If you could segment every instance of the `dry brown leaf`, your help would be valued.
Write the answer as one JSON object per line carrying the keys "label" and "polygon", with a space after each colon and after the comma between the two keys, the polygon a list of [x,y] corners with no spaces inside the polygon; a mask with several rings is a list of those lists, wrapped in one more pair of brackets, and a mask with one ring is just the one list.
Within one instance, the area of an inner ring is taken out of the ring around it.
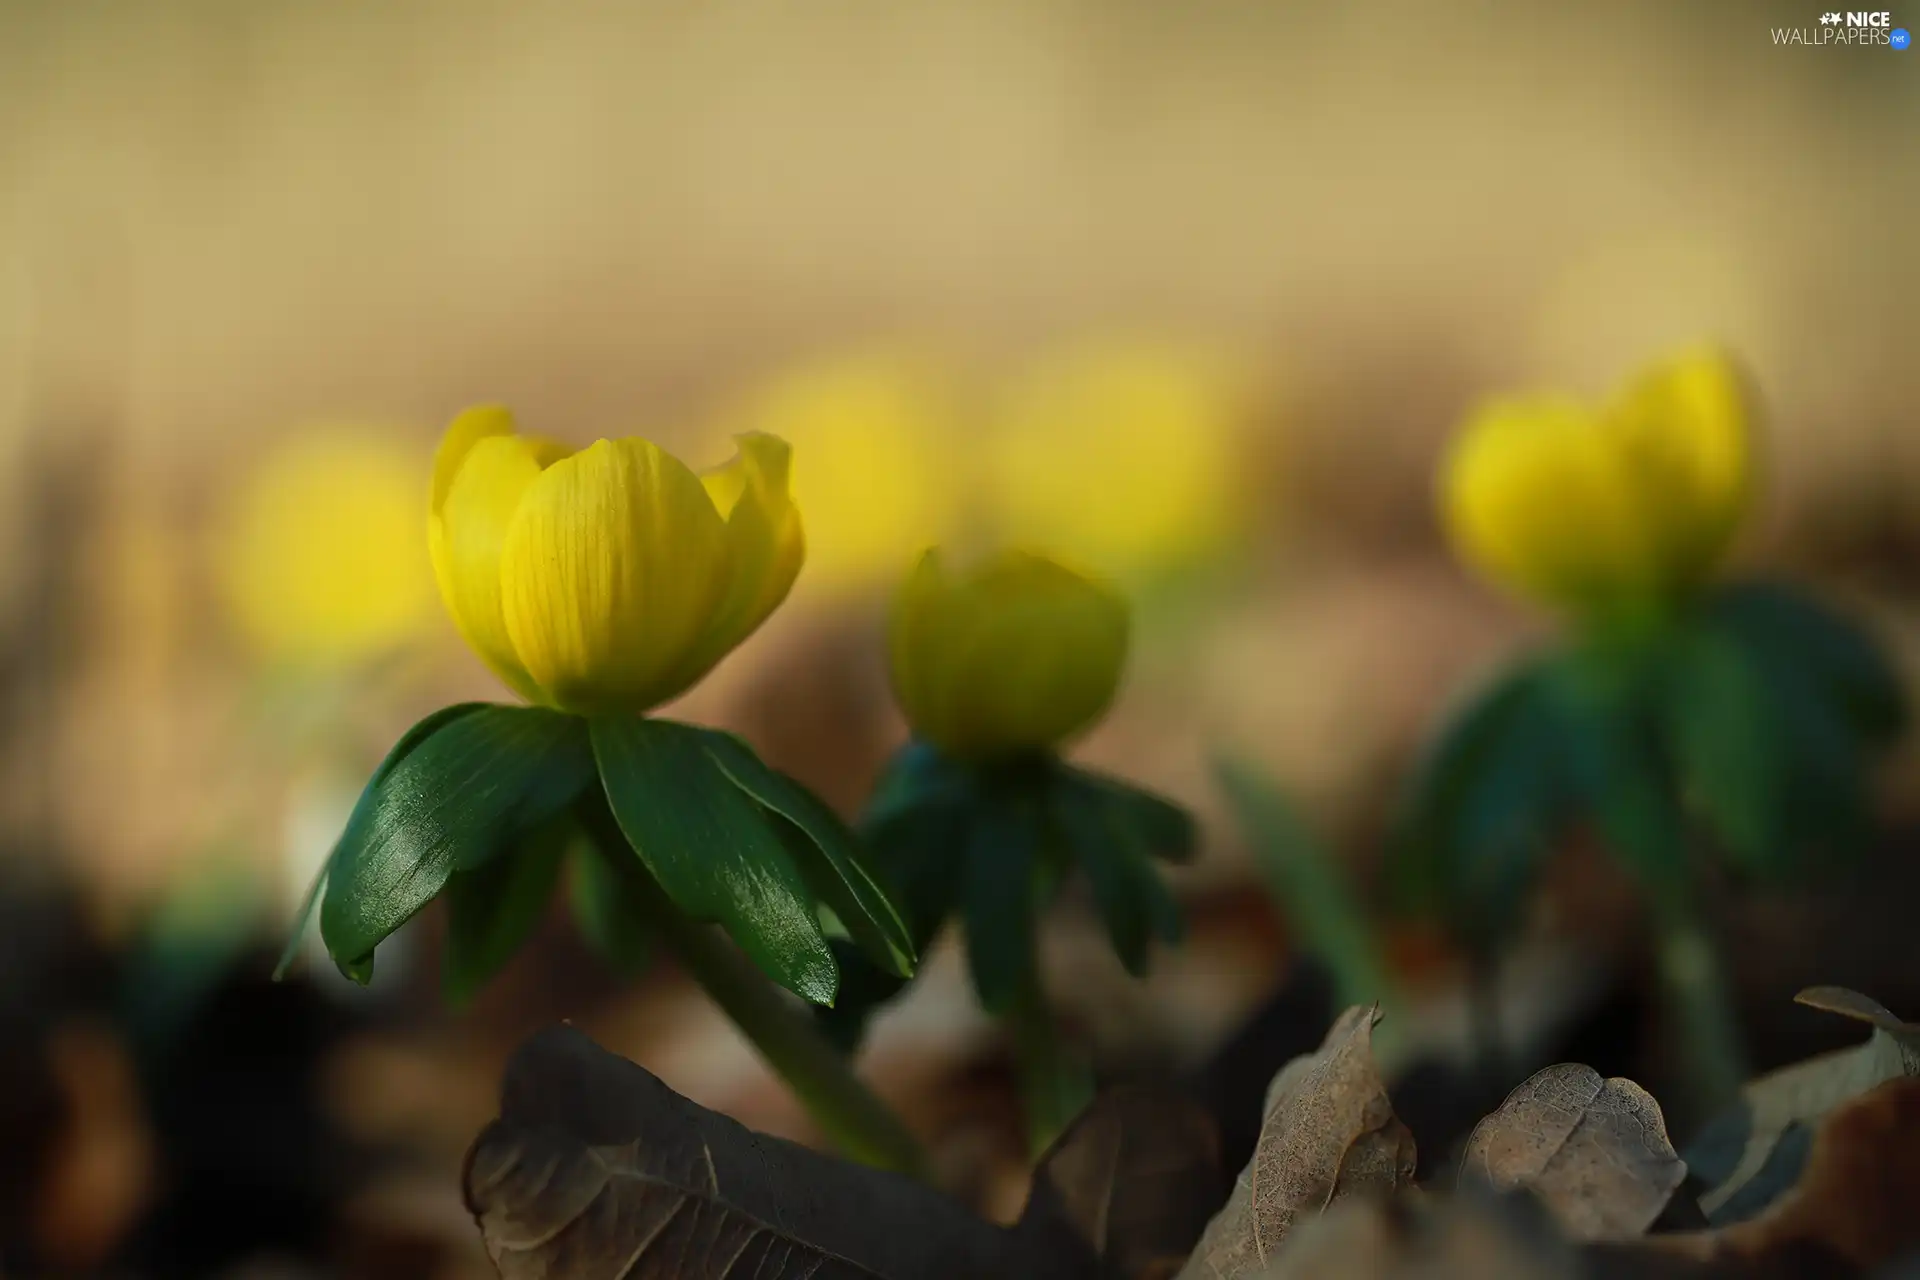
{"label": "dry brown leaf", "polygon": [[1904,1077],[1884,1082],[1862,1096],[1833,1110],[1815,1134],[1804,1173],[1796,1186],[1759,1217],[1722,1230],[1653,1238],[1660,1248],[1692,1258],[1715,1261],[1738,1259],[1760,1263],[1786,1254],[1825,1251],[1854,1267],[1873,1267],[1902,1258],[1920,1248],[1920,1080]]}
{"label": "dry brown leaf", "polygon": [[1616,1239],[1640,1235],[1655,1221],[1686,1175],[1686,1166],[1672,1148],[1658,1103],[1638,1084],[1623,1078],[1605,1079],[1585,1064],[1559,1064],[1540,1071],[1513,1091],[1498,1110],[1481,1121],[1468,1140],[1462,1172],[1502,1191],[1523,1188],[1537,1196],[1567,1234],[1577,1240]]}
{"label": "dry brown leaf", "polygon": [[534,1035],[508,1064],[499,1117],[480,1134],[468,1155],[464,1196],[504,1280],[785,1280],[982,1280],[1063,1274],[1054,1260],[1038,1257],[1030,1244],[910,1179],[865,1168],[757,1133],[683,1098],[641,1067],[602,1050],[577,1030],[557,1028]]}
{"label": "dry brown leaf", "polygon": [[1380,1014],[1377,1009],[1355,1006],[1339,1017],[1317,1053],[1292,1060],[1277,1076],[1269,1092],[1263,1131],[1253,1157],[1240,1175],[1227,1206],[1214,1217],[1179,1276],[1181,1280],[1231,1280],[1251,1276],[1270,1263],[1297,1221],[1351,1195],[1383,1195],[1411,1183],[1416,1160],[1412,1137],[1394,1113],[1372,1058],[1371,1031]]}
{"label": "dry brown leaf", "polygon": [[1217,1135],[1208,1112],[1184,1095],[1168,1089],[1125,1087],[1101,1095],[1058,1139],[1036,1172],[1033,1191],[1019,1229],[1028,1234],[1062,1223],[1105,1265],[1106,1274],[1130,1280],[1165,1280],[1175,1274],[1224,1196]]}
{"label": "dry brown leaf", "polygon": [[1512,1205],[1470,1197],[1438,1201],[1422,1197],[1392,1201],[1365,1200],[1345,1202],[1314,1220],[1302,1224],[1274,1265],[1258,1273],[1257,1280],[1321,1280],[1332,1277],[1364,1277],[1368,1280],[1573,1280],[1581,1274],[1574,1250],[1548,1227]]}
{"label": "dry brown leaf", "polygon": [[1740,1103],[1719,1117],[1688,1147],[1687,1158],[1696,1175],[1712,1184],[1699,1203],[1715,1225],[1725,1225],[1751,1218],[1792,1185],[1799,1172],[1799,1160],[1782,1151],[1782,1140],[1792,1131],[1810,1132],[1830,1111],[1887,1080],[1903,1076],[1920,1076],[1920,1025],[1904,1022],[1869,997],[1840,987],[1815,987],[1800,992],[1795,1002],[1867,1023],[1874,1031],[1864,1044],[1815,1057],[1757,1078],[1743,1089]]}

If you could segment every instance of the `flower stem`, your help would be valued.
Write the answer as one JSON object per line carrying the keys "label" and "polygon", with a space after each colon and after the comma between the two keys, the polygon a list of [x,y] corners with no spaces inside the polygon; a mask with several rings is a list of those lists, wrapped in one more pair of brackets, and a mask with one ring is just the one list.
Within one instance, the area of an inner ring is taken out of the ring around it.
{"label": "flower stem", "polygon": [[1672,884],[1655,888],[1652,903],[1657,971],[1669,1005],[1669,1014],[1678,1036],[1687,1080],[1695,1105],[1708,1115],[1737,1094],[1749,1071],[1728,983],[1716,944],[1701,920],[1693,895]]}
{"label": "flower stem", "polygon": [[667,896],[632,849],[604,803],[581,806],[589,832],[623,880],[633,905],[643,912],[653,935],[666,945],[788,1085],[829,1139],[846,1155],[865,1164],[917,1177],[926,1177],[926,1158],[921,1146],[897,1115],[857,1078],[846,1058],[817,1030],[810,1016],[763,974],[713,927],[689,919]]}

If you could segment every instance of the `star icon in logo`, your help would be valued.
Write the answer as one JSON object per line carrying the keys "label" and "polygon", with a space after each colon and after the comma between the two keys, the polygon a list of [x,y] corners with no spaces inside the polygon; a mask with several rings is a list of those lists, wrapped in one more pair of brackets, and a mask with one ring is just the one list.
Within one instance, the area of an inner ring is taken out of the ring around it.
{"label": "star icon in logo", "polygon": [[1889,46],[1896,51],[1908,49],[1911,39],[1909,31],[1904,28],[1896,28],[1889,33]]}
{"label": "star icon in logo", "polygon": [[1841,15],[1836,12],[1827,12],[1822,14],[1820,21],[1822,25],[1836,25],[1840,23],[1841,19]]}

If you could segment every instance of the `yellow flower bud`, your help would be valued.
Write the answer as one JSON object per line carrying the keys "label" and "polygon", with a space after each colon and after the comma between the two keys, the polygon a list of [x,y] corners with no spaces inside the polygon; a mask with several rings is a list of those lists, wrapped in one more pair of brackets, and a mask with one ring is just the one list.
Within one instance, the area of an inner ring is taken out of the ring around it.
{"label": "yellow flower bud", "polygon": [[1660,609],[1701,585],[1721,559],[1750,503],[1754,465],[1746,387],[1734,366],[1718,352],[1702,350],[1683,354],[1643,372],[1608,403],[1592,406],[1564,396],[1540,395],[1494,401],[1479,408],[1458,436],[1441,470],[1440,497],[1444,521],[1458,553],[1490,579],[1526,597],[1584,618]]}
{"label": "yellow flower bud", "polygon": [[789,449],[783,440],[762,433],[737,436],[738,457],[704,476],[644,439],[601,440],[576,454],[547,440],[517,435],[511,415],[501,408],[467,410],[449,427],[435,460],[428,540],[443,599],[463,637],[507,684],[529,700],[576,712],[650,709],[686,690],[756,629],[787,595],[805,557],[799,516],[788,496]]}
{"label": "yellow flower bud", "polygon": [[896,696],[916,734],[955,758],[976,759],[1054,747],[1092,725],[1110,704],[1118,685],[1128,641],[1129,619],[1126,602],[1111,589],[1037,555],[1007,551],[966,573],[951,575],[938,551],[928,551],[910,575],[897,598],[889,630],[891,670]]}

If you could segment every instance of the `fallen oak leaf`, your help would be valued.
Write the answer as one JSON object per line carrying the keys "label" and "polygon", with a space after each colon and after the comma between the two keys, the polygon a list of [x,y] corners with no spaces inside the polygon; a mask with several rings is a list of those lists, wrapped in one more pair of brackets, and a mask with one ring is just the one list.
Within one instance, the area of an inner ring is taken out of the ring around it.
{"label": "fallen oak leaf", "polygon": [[1124,1280],[1167,1280],[1175,1274],[1224,1197],[1217,1135],[1210,1115],[1197,1103],[1173,1089],[1130,1086],[1103,1093],[1069,1126],[1039,1163],[1028,1204],[1017,1230],[1029,1236],[1064,1225],[1103,1265],[1104,1274]]}
{"label": "fallen oak leaf", "polygon": [[1234,1280],[1253,1275],[1271,1262],[1296,1222],[1352,1195],[1384,1195],[1411,1183],[1417,1157],[1411,1135],[1395,1115],[1372,1058],[1371,1032],[1380,1015],[1377,1007],[1353,1006],[1337,1019],[1317,1053],[1294,1059],[1276,1076],[1269,1092],[1262,1133],[1253,1156],[1239,1176],[1227,1205],[1213,1218],[1177,1280]]}
{"label": "fallen oak leaf", "polygon": [[1762,1258],[1694,1258],[1656,1249],[1647,1241],[1575,1244],[1565,1239],[1537,1200],[1520,1192],[1494,1197],[1465,1190],[1459,1195],[1404,1194],[1388,1200],[1352,1200],[1335,1206],[1316,1219],[1302,1223],[1274,1263],[1246,1280],[1332,1280],[1336,1277],[1364,1277],[1368,1280],[1850,1280],[1858,1271],[1827,1248],[1814,1242],[1795,1242]]}
{"label": "fallen oak leaf", "polygon": [[1813,1129],[1833,1109],[1894,1077],[1920,1076],[1920,1025],[1904,1022],[1872,999],[1842,987],[1814,987],[1798,993],[1795,1002],[1867,1023],[1873,1030],[1867,1042],[1791,1065],[1749,1082],[1737,1104],[1713,1119],[1687,1149],[1688,1164],[1709,1189],[1699,1197],[1701,1206],[1714,1226],[1726,1226],[1752,1218],[1793,1185],[1802,1170]]}
{"label": "fallen oak leaf", "polygon": [[1351,1276],[1377,1280],[1583,1280],[1578,1257],[1570,1243],[1561,1238],[1536,1204],[1472,1194],[1453,1197],[1404,1196],[1389,1200],[1349,1200],[1301,1226],[1274,1263],[1248,1280],[1321,1280],[1328,1277]]}
{"label": "fallen oak leaf", "polygon": [[840,1160],[748,1129],[677,1094],[645,1069],[600,1048],[579,1031],[564,1027],[539,1032],[516,1052],[506,1071],[499,1117],[480,1133],[468,1155],[462,1181],[466,1201],[503,1280],[829,1280],[980,1280],[1064,1274],[1032,1243],[976,1217],[956,1203],[909,1179]]}
{"label": "fallen oak leaf", "polygon": [[1686,1176],[1686,1165],[1673,1150],[1658,1103],[1638,1084],[1623,1078],[1604,1079],[1588,1065],[1567,1063],[1542,1069],[1513,1091],[1499,1109],[1481,1121],[1469,1137],[1461,1173],[1502,1191],[1524,1188],[1538,1197],[1565,1233],[1577,1240],[1616,1239],[1640,1235],[1656,1220]]}
{"label": "fallen oak leaf", "polygon": [[1786,1253],[1823,1251],[1856,1268],[1869,1268],[1901,1260],[1920,1248],[1920,1079],[1901,1077],[1883,1082],[1865,1094],[1832,1110],[1815,1133],[1804,1172],[1796,1186],[1755,1219],[1713,1231],[1651,1237],[1648,1245],[1698,1260],[1762,1263]]}

